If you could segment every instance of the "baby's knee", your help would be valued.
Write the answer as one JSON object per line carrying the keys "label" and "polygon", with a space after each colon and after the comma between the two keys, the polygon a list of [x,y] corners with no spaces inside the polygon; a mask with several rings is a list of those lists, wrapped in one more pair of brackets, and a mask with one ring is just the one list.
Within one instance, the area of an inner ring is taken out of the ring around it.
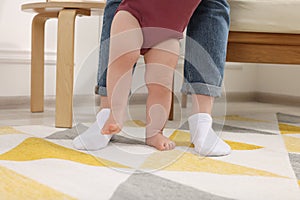
{"label": "baby's knee", "polygon": [[160,83],[150,83],[152,84],[147,84],[147,87],[149,95],[151,95],[155,94],[155,95],[160,97],[164,96],[168,96],[165,94],[171,94],[172,92],[172,84],[168,85]]}
{"label": "baby's knee", "polygon": [[[149,66],[155,68],[150,70],[152,71],[148,74],[146,70],[145,79],[145,80],[148,90],[150,89],[150,90],[154,87],[164,88],[168,90],[172,90],[173,82],[174,71],[172,68],[165,66]],[[156,73],[150,73],[153,71],[155,71],[156,69]]]}

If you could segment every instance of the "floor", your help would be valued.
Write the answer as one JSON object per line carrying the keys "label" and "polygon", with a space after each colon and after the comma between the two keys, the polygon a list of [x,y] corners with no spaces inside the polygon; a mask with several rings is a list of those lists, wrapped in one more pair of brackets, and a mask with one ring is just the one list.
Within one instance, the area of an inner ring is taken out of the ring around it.
{"label": "floor", "polygon": [[189,133],[186,121],[192,107],[181,109],[177,103],[175,109],[175,119],[167,124],[164,134],[176,142],[176,149],[168,152],[160,152],[150,147],[144,145],[144,120],[145,116],[144,105],[135,105],[131,103],[128,110],[128,120],[122,133],[114,137],[112,142],[107,148],[97,151],[77,151],[72,146],[72,139],[85,130],[94,120],[98,107],[94,98],[90,97],[88,101],[74,100],[74,127],[70,129],[59,129],[54,127],[54,105],[50,103],[46,105],[44,113],[30,113],[28,104],[1,107],[0,114],[0,196],[6,199],[177,199],[252,199],[300,199],[300,107],[252,102],[230,102],[220,101],[216,102],[213,114],[214,122],[213,127],[217,132],[233,149],[231,155],[223,157],[200,157],[193,151],[193,147],[189,142]]}
{"label": "floor", "polygon": [[[0,125],[39,125],[54,126],[55,120],[55,104],[52,99],[45,103],[45,108],[43,113],[30,113],[30,103],[26,101],[19,105],[0,105]],[[300,107],[291,106],[275,104],[271,104],[255,102],[227,102],[223,99],[219,99],[214,105],[213,116],[235,115],[254,114],[261,115],[275,113],[275,112],[288,113],[292,115],[300,115]],[[80,96],[77,100],[75,96],[74,103],[74,112],[73,119],[75,124],[83,122],[92,122],[94,119],[99,107],[98,97],[89,97],[82,99]],[[181,108],[177,102],[175,105],[175,111],[174,120],[168,122],[167,127],[174,128],[187,120],[188,117],[191,112],[191,99],[188,98],[187,108]],[[145,105],[140,102],[137,104],[130,102],[128,110],[128,119],[139,119],[144,121],[145,117]]]}

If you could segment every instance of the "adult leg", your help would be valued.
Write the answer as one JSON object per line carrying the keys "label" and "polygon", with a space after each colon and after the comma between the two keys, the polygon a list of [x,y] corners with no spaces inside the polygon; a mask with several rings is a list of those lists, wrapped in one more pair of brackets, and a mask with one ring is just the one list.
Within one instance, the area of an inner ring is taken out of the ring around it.
{"label": "adult leg", "polygon": [[110,115],[103,128],[102,129],[102,134],[112,134],[117,133],[121,130],[124,118],[125,113],[125,109],[127,105],[128,99],[128,95],[130,90],[132,78],[132,72],[133,66],[137,61],[139,57],[141,48],[143,43],[143,35],[138,20],[132,15],[126,11],[119,11],[115,16],[111,28],[110,50],[109,57],[109,65],[107,75],[107,88],[108,100],[109,106],[111,110]]}
{"label": "adult leg", "polygon": [[179,43],[177,39],[172,39],[163,42],[149,50],[144,57],[146,65],[145,80],[147,87],[148,91],[148,95],[146,107],[146,120],[147,124],[146,129],[146,144],[154,147],[160,150],[170,150],[175,147],[175,143],[169,140],[169,139],[162,135],[162,132],[166,122],[167,122],[170,109],[172,94],[172,84],[173,80],[174,70],[177,64],[178,59],[179,47]]}
{"label": "adult leg", "polygon": [[97,85],[95,89],[95,93],[100,95],[100,110],[103,108],[108,108],[109,106],[107,97],[106,82],[107,70],[109,55],[110,32],[113,19],[113,18],[118,7],[121,2],[121,0],[107,0],[106,2],[106,6],[104,11],[101,36],[100,42],[99,61],[98,66]]}
{"label": "adult leg", "polygon": [[229,29],[229,6],[226,0],[203,0],[194,13],[191,19],[187,29],[186,49],[184,71],[185,81],[183,85],[182,92],[188,94],[192,94],[193,114],[189,119],[191,134],[191,139],[195,146],[195,150],[200,154],[214,156],[226,155],[230,153],[230,147],[218,137],[211,127],[212,121],[211,114],[214,98],[221,96],[221,86],[223,78],[224,69],[226,54],[227,41]]}

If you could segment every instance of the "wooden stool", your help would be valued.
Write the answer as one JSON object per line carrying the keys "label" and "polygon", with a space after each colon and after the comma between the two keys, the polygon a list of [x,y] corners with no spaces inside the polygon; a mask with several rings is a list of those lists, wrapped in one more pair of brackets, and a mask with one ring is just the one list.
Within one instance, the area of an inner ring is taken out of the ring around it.
{"label": "wooden stool", "polygon": [[45,22],[50,18],[58,18],[58,30],[57,53],[56,90],[56,109],[55,126],[57,127],[72,128],[73,92],[74,52],[74,39],[75,19],[77,15],[90,16],[92,10],[103,9],[106,3],[84,2],[44,2],[42,3],[34,3],[22,5],[22,10],[38,13],[33,19],[32,24],[31,69],[31,112],[44,112],[44,38]]}

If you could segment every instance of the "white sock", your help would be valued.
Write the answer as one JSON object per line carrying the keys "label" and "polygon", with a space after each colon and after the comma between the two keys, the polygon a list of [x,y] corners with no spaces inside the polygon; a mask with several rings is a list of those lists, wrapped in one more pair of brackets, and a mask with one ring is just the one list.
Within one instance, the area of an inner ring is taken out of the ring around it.
{"label": "white sock", "polygon": [[230,154],[231,150],[230,146],[226,143],[220,138],[217,135],[213,130],[212,127],[212,119],[210,115],[206,113],[198,113],[193,115],[188,118],[189,125],[191,137],[191,142],[194,144],[196,152],[203,156],[221,156]]}
{"label": "white sock", "polygon": [[101,134],[101,130],[108,118],[110,113],[110,109],[103,109],[97,114],[96,119],[96,121],[83,133],[76,137],[73,141],[73,145],[76,149],[83,150],[98,150],[107,146],[112,136],[113,135],[105,135]]}

